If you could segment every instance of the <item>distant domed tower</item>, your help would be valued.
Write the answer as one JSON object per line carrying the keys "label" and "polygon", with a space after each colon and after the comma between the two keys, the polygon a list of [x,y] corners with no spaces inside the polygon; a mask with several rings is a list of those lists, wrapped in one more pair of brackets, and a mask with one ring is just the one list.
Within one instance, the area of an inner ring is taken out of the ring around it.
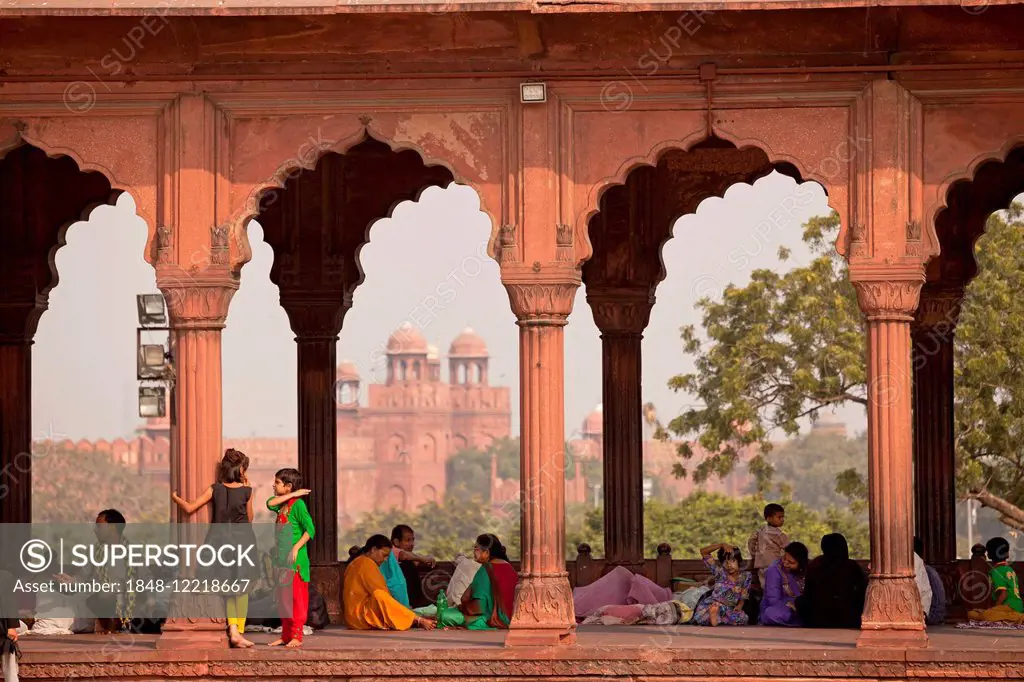
{"label": "distant domed tower", "polygon": [[405,322],[390,336],[387,346],[387,354],[389,358],[387,384],[392,385],[397,382],[421,381],[427,379],[428,359],[428,345],[426,340],[418,330],[409,322]]}
{"label": "distant domed tower", "polygon": [[450,384],[454,385],[465,384],[488,384],[488,370],[489,354],[485,340],[467,326],[451,344],[449,351]]}
{"label": "distant domed tower", "polygon": [[436,345],[429,345],[427,354],[428,380],[432,382],[441,382],[441,361],[439,351]]}
{"label": "distant domed tower", "polygon": [[595,439],[600,439],[603,434],[603,404],[599,404],[584,420],[582,426],[582,434],[584,438]]}
{"label": "distant domed tower", "polygon": [[356,365],[348,360],[344,360],[337,369],[335,388],[335,398],[339,406],[349,408],[357,406],[359,401],[360,383],[360,377]]}

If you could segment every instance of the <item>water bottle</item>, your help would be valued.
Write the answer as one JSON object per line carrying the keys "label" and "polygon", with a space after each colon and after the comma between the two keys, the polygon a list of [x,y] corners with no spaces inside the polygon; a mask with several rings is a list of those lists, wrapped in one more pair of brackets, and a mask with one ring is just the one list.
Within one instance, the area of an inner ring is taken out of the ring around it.
{"label": "water bottle", "polygon": [[436,603],[437,613],[438,617],[440,617],[444,610],[448,608],[448,604],[446,594],[444,590],[441,590],[438,595]]}

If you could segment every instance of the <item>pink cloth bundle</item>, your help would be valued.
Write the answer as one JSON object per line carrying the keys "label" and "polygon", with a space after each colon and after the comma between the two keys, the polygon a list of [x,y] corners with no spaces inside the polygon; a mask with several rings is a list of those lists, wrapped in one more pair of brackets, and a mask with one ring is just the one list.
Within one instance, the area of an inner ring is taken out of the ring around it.
{"label": "pink cloth bundle", "polygon": [[615,605],[655,604],[671,600],[672,592],[670,588],[661,587],[644,576],[635,574],[623,567],[617,567],[590,585],[575,588],[573,592],[576,618],[585,618],[604,606]]}

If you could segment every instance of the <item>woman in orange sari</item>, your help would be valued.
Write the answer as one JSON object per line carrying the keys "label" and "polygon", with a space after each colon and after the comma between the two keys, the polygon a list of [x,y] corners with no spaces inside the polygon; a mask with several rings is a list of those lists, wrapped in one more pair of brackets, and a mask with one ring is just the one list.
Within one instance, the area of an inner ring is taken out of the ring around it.
{"label": "woman in orange sari", "polygon": [[435,628],[434,620],[418,616],[391,596],[380,567],[392,550],[392,542],[385,535],[375,535],[369,538],[357,557],[351,560],[345,571],[343,585],[343,601],[345,624],[351,629],[407,630],[416,625],[428,630]]}
{"label": "woman in orange sari", "polygon": [[466,617],[467,629],[477,630],[490,629],[508,629],[513,611],[515,591],[519,576],[509,561],[506,550],[494,534],[485,534],[478,537],[474,546],[474,558],[481,566],[463,597],[459,609]]}

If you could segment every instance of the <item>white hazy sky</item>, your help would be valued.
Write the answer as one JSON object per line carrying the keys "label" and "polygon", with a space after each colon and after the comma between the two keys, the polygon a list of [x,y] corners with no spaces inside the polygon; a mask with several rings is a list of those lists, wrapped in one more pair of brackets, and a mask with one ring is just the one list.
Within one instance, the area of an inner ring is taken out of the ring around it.
{"label": "white hazy sky", "polygon": [[[137,318],[135,295],[156,291],[154,271],[142,258],[147,233],[130,196],[123,195],[115,207],[101,207],[69,230],[67,244],[56,256],[60,282],[50,296],[50,306],[40,323],[33,355],[33,428],[35,437],[107,439],[130,435],[138,424],[135,355]],[[425,190],[418,203],[400,204],[391,219],[378,222],[360,256],[367,279],[356,292],[339,341],[338,357],[361,364],[364,381],[384,380],[379,350],[399,323],[415,318],[427,339],[445,353],[453,338],[468,324],[486,339],[491,353],[491,383],[511,386],[514,406],[518,404],[518,334],[496,263],[483,256],[490,227],[472,188],[455,186]],[[809,254],[800,239],[800,224],[808,218],[829,211],[823,191],[813,183],[800,187],[788,178],[774,173],[752,185],[734,185],[723,199],[706,199],[695,214],[680,219],[663,254],[669,276],[660,285],[644,343],[643,399],[654,403],[663,421],[689,406],[691,399],[666,388],[670,376],[692,369],[692,360],[683,354],[678,328],[701,320],[693,305],[699,297],[721,291],[727,283],[745,284],[753,268],[776,267],[778,246],[793,248],[792,266],[806,262]],[[233,299],[223,341],[225,436],[291,436],[296,433],[295,344],[275,286],[268,280],[273,254],[256,222],[249,227],[254,259],[244,268],[240,290]],[[566,437],[571,436],[584,418],[601,400],[601,343],[581,287],[566,332]],[[854,432],[866,428],[864,409],[854,405],[836,413]],[[440,289],[451,301],[427,314],[421,304]],[[518,432],[518,410],[513,408],[513,431]]]}

